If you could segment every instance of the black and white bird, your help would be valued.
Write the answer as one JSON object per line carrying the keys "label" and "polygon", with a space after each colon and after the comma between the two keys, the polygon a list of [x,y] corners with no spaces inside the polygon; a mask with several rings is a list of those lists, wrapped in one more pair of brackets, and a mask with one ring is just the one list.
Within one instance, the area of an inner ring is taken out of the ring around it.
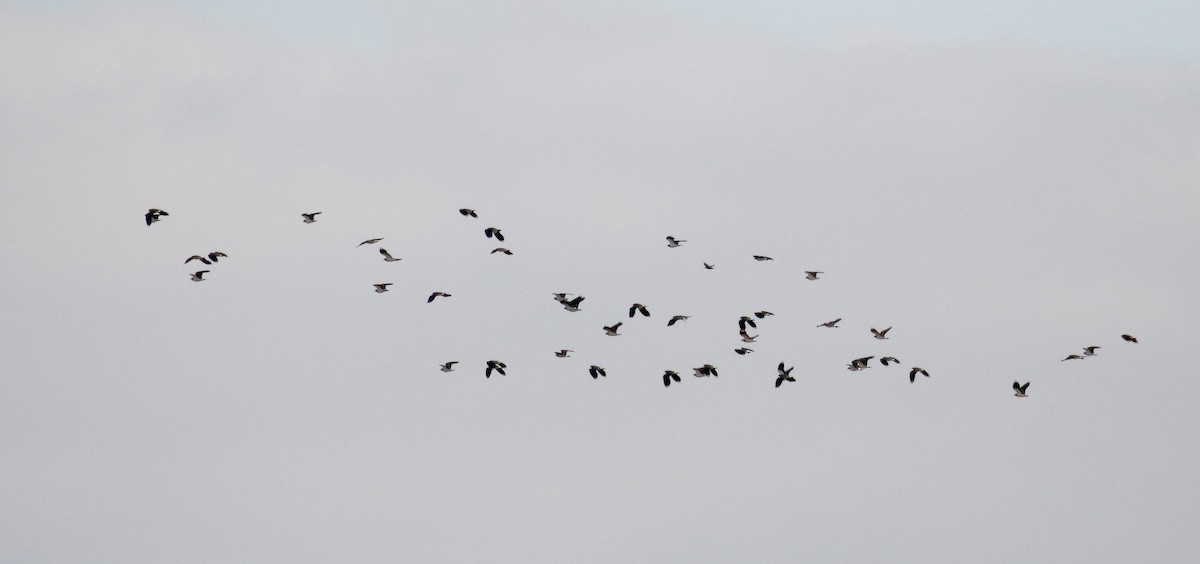
{"label": "black and white bird", "polygon": [[1084,359],[1084,357],[1079,355],[1071,354],[1065,358],[1061,361],[1059,362],[1070,360],[1080,359]]}
{"label": "black and white bird", "polygon": [[741,348],[735,349],[734,352],[740,355],[744,355],[748,353],[753,352],[753,349],[743,347]]}
{"label": "black and white bird", "polygon": [[667,326],[673,326],[676,322],[680,321],[684,321],[688,320],[691,316],[683,315],[675,315],[668,321]]}
{"label": "black and white bird", "polygon": [[757,261],[769,261],[773,260],[773,258],[766,256],[758,255],[754,255],[753,258]]}
{"label": "black and white bird", "polygon": [[757,328],[756,324],[753,318],[749,316],[741,316],[738,322],[739,328],[741,331],[745,331],[747,326]]}
{"label": "black and white bird", "polygon": [[568,293],[553,293],[552,295],[557,302],[561,304],[565,303],[569,300],[567,300]]}
{"label": "black and white bird", "polygon": [[501,375],[506,375],[505,370],[506,364],[500,361],[492,360],[488,360],[485,372],[485,378],[490,378],[493,371],[497,372]]}
{"label": "black and white bird", "polygon": [[910,375],[910,383],[915,382],[915,378],[918,373],[928,378],[929,376],[928,372],[924,369],[919,367],[913,367],[910,372],[909,377]]}
{"label": "black and white bird", "polygon": [[856,371],[870,368],[869,367],[869,360],[875,357],[873,356],[864,357],[855,359],[848,365],[848,369],[852,371]]}
{"label": "black and white bird", "polygon": [[209,270],[199,270],[201,271],[194,272],[191,276],[191,280],[195,282],[205,281],[204,274],[210,272]]}
{"label": "black and white bird", "polygon": [[155,208],[150,208],[145,215],[146,224],[149,226],[153,223],[159,221],[162,216],[170,216],[167,212],[163,210]]}
{"label": "black and white bird", "polygon": [[820,271],[805,271],[806,279],[811,280],[817,280],[819,279],[818,275],[824,273]]}
{"label": "black and white bird", "polygon": [[1127,334],[1122,334],[1121,336],[1123,340],[1137,344],[1139,340],[1135,337],[1131,335]]}
{"label": "black and white bird", "polygon": [[1097,356],[1096,350],[1102,347],[1099,346],[1089,346],[1083,348],[1084,352],[1084,356]]}
{"label": "black and white bird", "polygon": [[710,376],[715,377],[719,376],[717,372],[717,367],[710,364],[706,364],[700,367],[694,368],[693,367],[694,377],[706,377]]}
{"label": "black and white bird", "polygon": [[207,265],[211,264],[210,260],[200,255],[193,255],[185,260],[185,265],[193,260],[198,260]]}
{"label": "black and white bird", "polygon": [[440,368],[442,372],[450,372],[454,371],[453,365],[458,363],[458,361],[450,361],[442,364]]}
{"label": "black and white bird", "polygon": [[562,349],[554,353],[556,357],[561,358],[565,358],[569,357],[572,350]]}
{"label": "black and white bird", "polygon": [[323,212],[314,212],[312,213],[302,213],[303,221],[305,223],[314,223],[316,220],[316,216]]}
{"label": "black and white bird", "polygon": [[382,238],[373,238],[364,241],[357,245],[359,247],[363,246],[363,245],[379,243],[378,242],[384,239]]}
{"label": "black and white bird", "polygon": [[499,228],[487,227],[484,232],[486,237],[493,238],[493,237],[499,241],[504,241],[505,239]]}
{"label": "black and white bird", "polygon": [[748,343],[753,343],[757,339],[758,335],[751,336],[744,330],[739,332],[742,341]]}
{"label": "black and white bird", "polygon": [[460,214],[474,218],[478,217],[475,210],[467,208],[462,208],[458,210]]}
{"label": "black and white bird", "polygon": [[672,370],[668,370],[664,372],[663,377],[664,386],[669,387],[672,381],[680,383],[681,379],[678,373]]}
{"label": "black and white bird", "polygon": [[889,356],[884,357],[880,358],[880,363],[885,366],[889,366],[889,363],[894,363],[898,364],[901,362],[897,358]]}
{"label": "black and white bird", "polygon": [[207,257],[211,260],[212,263],[217,263],[219,260],[219,258],[228,258],[226,254],[222,252],[218,251],[213,251],[215,252],[208,253]]}
{"label": "black and white bird", "polygon": [[383,260],[386,262],[395,262],[403,259],[393,257],[386,249],[380,247],[379,251],[382,256],[383,254]]}
{"label": "black and white bird", "polygon": [[876,339],[885,340],[887,339],[886,335],[888,331],[890,331],[892,327],[889,327],[881,331],[874,329],[876,328],[871,328],[872,333]]}
{"label": "black and white bird", "polygon": [[379,283],[377,284],[373,284],[375,288],[375,293],[383,293],[388,291],[388,286],[393,285],[393,283]]}
{"label": "black and white bird", "polygon": [[705,269],[706,269],[710,270],[715,268],[715,265],[710,264],[706,262],[703,263]]}
{"label": "black and white bird", "polygon": [[666,239],[668,242],[668,247],[673,248],[678,247],[687,240],[679,240],[672,236],[667,236]]}
{"label": "black and white bird", "polygon": [[620,326],[621,326],[623,322],[619,322],[614,325],[610,326],[604,326],[603,329],[606,334],[610,336],[619,336],[618,330]]}
{"label": "black and white bird", "polygon": [[490,254],[502,253],[502,254],[511,256],[513,253],[512,251],[506,248],[502,247],[497,247],[490,252]]}
{"label": "black and white bird", "polygon": [[560,302],[564,307],[565,310],[571,312],[576,312],[581,311],[579,307],[581,303],[585,298],[582,296],[578,296],[568,301],[564,301]]}
{"label": "black and white bird", "polygon": [[427,298],[427,303],[431,303],[438,297],[451,297],[451,294],[446,293],[441,291],[435,291]]}
{"label": "black and white bird", "polygon": [[775,315],[771,312],[765,310],[754,312],[754,316],[760,319],[762,319],[768,316],[772,316]]}
{"label": "black and white bird", "polygon": [[793,367],[785,369],[785,362],[780,362],[777,368],[778,373],[775,385],[776,388],[780,387],[784,381],[795,382],[795,378],[789,374],[795,368]]}
{"label": "black and white bird", "polygon": [[837,318],[837,319],[824,323],[818,325],[817,327],[837,328],[837,323],[839,323],[842,318]]}
{"label": "black and white bird", "polygon": [[1023,386],[1016,381],[1014,381],[1013,386],[1015,393],[1014,395],[1017,397],[1027,397],[1026,391],[1029,385],[1029,382],[1026,382]]}
{"label": "black and white bird", "polygon": [[648,309],[643,305],[639,303],[634,303],[629,309],[629,317],[632,318],[639,312],[644,316],[650,316]]}
{"label": "black and white bird", "polygon": [[606,377],[606,372],[604,368],[596,365],[591,365],[589,369],[589,373],[594,379],[598,379],[598,377]]}

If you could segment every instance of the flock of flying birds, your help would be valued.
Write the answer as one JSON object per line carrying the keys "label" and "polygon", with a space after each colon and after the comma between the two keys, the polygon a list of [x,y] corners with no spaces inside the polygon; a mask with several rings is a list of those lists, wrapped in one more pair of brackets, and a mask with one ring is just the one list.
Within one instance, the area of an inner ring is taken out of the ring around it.
{"label": "flock of flying birds", "polygon": [[[765,310],[754,312],[753,316],[741,316],[738,321],[739,335],[743,343],[754,343],[758,336],[749,334],[747,327],[757,329],[755,318],[761,320],[775,314]],[[558,292],[551,295],[567,312],[578,312],[585,297]],[[183,262],[199,261],[205,265],[213,265],[228,256],[219,250],[202,255],[192,255]],[[774,387],[779,388],[784,382],[796,382],[791,372],[794,368],[779,362]],[[506,363],[496,360],[487,360],[484,377],[489,378],[494,373],[505,375]],[[718,377],[718,368],[710,363],[692,369],[695,377]],[[874,356],[867,356],[851,360],[847,365],[849,371],[867,370]],[[1099,346],[1083,346],[1083,355],[1071,354],[1061,361],[1081,360],[1098,355]],[[152,207],[145,215],[147,227],[169,215],[166,211]],[[650,317],[650,310],[643,304],[633,303],[628,310],[629,319],[637,316]],[[665,387],[681,381],[680,373],[668,369],[662,376]],[[485,237],[502,242],[506,239],[499,228],[489,227],[484,230]],[[1012,387],[1016,397],[1025,398],[1030,384],[1014,381]],[[587,372],[594,379],[607,376],[605,368],[592,364]],[[917,375],[931,376],[924,368],[913,366],[909,372],[910,383],[915,383]],[[886,341],[890,326],[881,330],[871,327],[870,332],[875,339]],[[602,328],[607,336],[620,336],[619,330],[623,321]],[[303,223],[315,223],[322,212],[301,213]],[[687,241],[673,236],[666,236],[668,248],[677,248]],[[385,262],[394,262],[402,260],[393,256],[383,247],[378,249]],[[198,270],[190,275],[193,282],[205,281],[204,275],[211,270]],[[900,360],[891,356],[884,356],[878,359],[881,365],[900,364]],[[674,315],[667,322],[668,327],[689,319],[688,315]],[[469,207],[457,210],[463,217],[478,218],[477,212]],[[451,294],[435,290],[426,300],[431,304],[437,297],[448,298]],[[441,372],[453,372],[458,361],[449,361],[440,366]],[[823,271],[805,271],[806,280],[819,280]],[[375,283],[374,288],[377,293],[387,292],[392,283]],[[513,255],[511,250],[498,246],[490,254]],[[818,325],[817,327],[838,328],[839,318]],[[383,238],[371,238],[359,243],[358,247],[379,243]],[[562,349],[553,353],[560,358],[567,358],[574,350]],[[1139,339],[1129,334],[1121,334],[1123,341],[1137,344]],[[754,350],[743,346],[733,350],[739,355],[746,355]],[[769,256],[753,255],[753,259],[760,262],[775,260]],[[703,262],[704,269],[713,270],[715,265]]]}

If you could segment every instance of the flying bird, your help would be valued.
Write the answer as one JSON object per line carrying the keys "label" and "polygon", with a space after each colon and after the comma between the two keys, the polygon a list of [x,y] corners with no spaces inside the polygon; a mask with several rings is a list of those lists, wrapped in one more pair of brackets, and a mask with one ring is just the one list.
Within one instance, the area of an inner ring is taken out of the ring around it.
{"label": "flying bird", "polygon": [[690,318],[690,316],[684,315],[675,315],[668,321],[667,326],[673,326],[676,322],[681,321],[685,321]]}
{"label": "flying bird", "polygon": [[377,243],[383,239],[384,238],[373,238],[364,241],[357,245],[358,246]]}
{"label": "flying bird", "polygon": [[208,254],[208,258],[213,262],[211,263],[217,263],[219,258],[227,258],[227,256],[224,252],[216,251]]}
{"label": "flying bird", "polygon": [[427,298],[427,303],[431,303],[438,297],[451,297],[451,294],[439,291],[435,291]]}
{"label": "flying bird", "polygon": [[916,375],[919,373],[926,377],[930,377],[928,373],[925,369],[918,367],[913,367],[909,374],[910,378],[910,383],[915,382]]}
{"label": "flying bird", "polygon": [[889,366],[889,362],[898,364],[901,362],[897,358],[889,356],[885,356],[880,359],[880,363],[885,366]]}
{"label": "flying bird", "polygon": [[876,339],[885,340],[887,339],[886,335],[889,330],[890,332],[891,326],[881,331],[876,330],[875,328],[871,328],[871,331]]}
{"label": "flying bird", "polygon": [[735,349],[734,352],[740,355],[744,355],[750,352],[753,352],[753,349],[743,347],[741,348]]}
{"label": "flying bird", "polygon": [[386,249],[380,247],[379,251],[382,256],[383,254],[383,260],[386,262],[395,262],[403,259],[393,257]]}
{"label": "flying bird", "polygon": [[1098,354],[1094,351],[1102,347],[1096,346],[1083,347],[1084,352],[1084,356],[1095,356]]}
{"label": "flying bird", "polygon": [[388,286],[393,285],[393,283],[380,283],[378,284],[373,284],[375,288],[375,293],[383,293],[388,291]]}
{"label": "flying bird", "polygon": [[647,308],[643,305],[639,303],[635,303],[630,307],[629,312],[629,317],[633,318],[638,311],[644,316],[648,316],[650,315]]}
{"label": "flying bird", "polygon": [[873,356],[864,357],[855,359],[848,365],[848,369],[852,371],[856,371],[869,368],[869,360],[875,357]]}
{"label": "flying bird", "polygon": [[316,220],[316,216],[323,212],[314,212],[312,213],[302,213],[303,221],[305,223],[314,223]]}
{"label": "flying bird", "polygon": [[569,294],[565,293],[552,293],[554,299],[561,304],[565,303],[568,301],[566,297]]}
{"label": "flying bird", "polygon": [[450,372],[454,371],[453,365],[458,363],[458,361],[450,361],[441,365],[441,372]]}
{"label": "flying bird", "polygon": [[502,362],[494,360],[488,360],[485,372],[485,378],[489,378],[494,370],[501,375],[506,375],[505,370],[506,364]]}
{"label": "flying bird", "polygon": [[755,317],[762,319],[768,316],[772,316],[775,315],[771,312],[763,310],[764,311],[759,311],[754,313]]}
{"label": "flying bird", "polygon": [[504,241],[504,237],[501,232],[500,229],[492,227],[487,227],[484,232],[486,237],[491,238],[495,238],[499,241]]}
{"label": "flying bird", "polygon": [[198,260],[207,265],[211,264],[210,260],[202,256],[198,255],[193,255],[186,260],[185,261],[184,265],[193,260]]}
{"label": "flying bird", "polygon": [[556,357],[561,358],[566,358],[570,356],[569,353],[575,351],[564,349],[554,352]]}
{"label": "flying bird", "polygon": [[161,216],[170,216],[166,211],[155,208],[151,208],[145,215],[146,224],[148,226],[155,222],[160,221]]}
{"label": "flying bird", "polygon": [[715,265],[710,264],[706,262],[704,263],[703,264],[705,269],[706,269],[710,270],[715,268]]}
{"label": "flying bird", "polygon": [[606,334],[610,336],[619,336],[618,330],[620,326],[621,326],[623,322],[619,322],[612,326],[607,326],[603,327]]}
{"label": "flying bird", "polygon": [[668,247],[673,248],[678,247],[687,240],[679,240],[672,236],[667,236],[666,239],[668,242]]}
{"label": "flying bird", "polygon": [[818,275],[824,273],[820,271],[805,271],[806,279],[811,280],[817,280],[819,279]]}
{"label": "flying bird", "polygon": [[462,208],[458,210],[460,214],[474,218],[478,217],[475,210],[467,208]]}
{"label": "flying bird", "polygon": [[775,384],[776,388],[780,387],[784,381],[794,382],[795,378],[789,374],[795,368],[793,367],[785,369],[785,363],[781,362],[777,367],[778,375]]}
{"label": "flying bird", "polygon": [[837,319],[818,325],[818,327],[836,328],[838,322],[840,322],[842,318],[837,318]]}
{"label": "flying bird", "polygon": [[512,251],[506,248],[502,247],[497,247],[490,252],[490,254],[501,253],[505,255],[513,255]]}
{"label": "flying bird", "polygon": [[204,274],[210,272],[209,270],[201,270],[196,272],[191,275],[191,280],[195,282],[205,281]]}
{"label": "flying bird", "polygon": [[758,255],[754,255],[753,258],[757,261],[769,261],[774,260],[773,258],[766,256]]}
{"label": "flying bird", "polygon": [[1024,385],[1020,385],[1018,382],[1014,381],[1013,386],[1015,393],[1014,395],[1017,397],[1027,397],[1026,391],[1029,385],[1028,381]]}
{"label": "flying bird", "polygon": [[738,322],[740,330],[744,332],[747,325],[756,328],[756,324],[752,317],[748,316],[741,316]]}
{"label": "flying bird", "polygon": [[739,332],[743,342],[749,343],[753,343],[757,339],[758,335],[753,336],[749,335],[745,330]]}
{"label": "flying bird", "polygon": [[602,376],[606,378],[606,373],[605,369],[599,366],[595,365],[591,365],[589,369],[589,373],[595,380]]}
{"label": "flying bird", "polygon": [[561,302],[565,310],[572,312],[576,312],[580,311],[579,305],[585,298],[582,296],[578,296],[571,300]]}
{"label": "flying bird", "polygon": [[663,378],[664,386],[669,387],[672,380],[676,382],[680,382],[681,378],[677,372],[670,370],[664,371]]}
{"label": "flying bird", "polygon": [[1084,357],[1078,355],[1072,354],[1062,360],[1063,361],[1071,360],[1076,359],[1083,359]]}
{"label": "flying bird", "polygon": [[717,368],[710,364],[706,364],[702,366],[697,368],[693,368],[694,376],[697,377],[704,377],[711,376],[715,377],[719,376],[717,372]]}
{"label": "flying bird", "polygon": [[1131,335],[1125,334],[1121,335],[1121,336],[1125,341],[1130,342],[1137,344],[1139,340],[1135,337]]}

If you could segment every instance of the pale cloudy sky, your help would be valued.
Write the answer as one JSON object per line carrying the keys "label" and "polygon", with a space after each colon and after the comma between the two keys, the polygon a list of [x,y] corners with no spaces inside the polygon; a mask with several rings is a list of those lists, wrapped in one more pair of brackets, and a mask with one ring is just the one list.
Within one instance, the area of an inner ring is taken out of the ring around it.
{"label": "pale cloudy sky", "polygon": [[[1198,383],[1188,367],[1197,298],[1200,197],[1200,10],[1194,3],[920,4],[761,2],[742,3],[345,3],[335,7],[276,2],[5,3],[0,9],[0,470],[0,562],[789,561],[864,562],[1189,562],[1200,549]],[[760,322],[754,354],[738,357],[737,317],[763,308],[777,314]],[[217,249],[229,254],[197,285],[182,259]],[[861,355],[897,355],[903,366],[849,373],[844,364]],[[581,313],[566,313],[550,299],[553,291],[586,295]],[[487,226],[502,227],[514,256],[491,255]],[[796,366],[797,382],[773,388],[777,362]],[[372,236],[403,261],[385,264],[374,247],[354,245]],[[505,360],[509,376],[483,379],[485,360]],[[1089,344],[1103,347],[1092,360],[1059,362]],[[692,366],[718,365],[719,379],[693,379]],[[150,228],[141,217],[152,206],[172,214]],[[1029,399],[1013,398],[1011,380],[1031,381]],[[652,318],[627,319],[632,302],[648,304]],[[666,368],[685,374],[679,386],[660,385]],[[869,327],[895,326],[885,343],[870,338]],[[606,337],[600,328],[622,319],[622,337]],[[603,381],[585,375],[590,363],[609,369]],[[803,270],[826,271],[823,281],[804,281]],[[932,377],[908,383],[914,364]],[[454,296],[426,305],[434,289]],[[667,329],[670,314],[694,316]],[[668,250],[667,234],[689,242]],[[310,226],[298,214],[323,211]],[[841,316],[840,329],[815,328]]]}

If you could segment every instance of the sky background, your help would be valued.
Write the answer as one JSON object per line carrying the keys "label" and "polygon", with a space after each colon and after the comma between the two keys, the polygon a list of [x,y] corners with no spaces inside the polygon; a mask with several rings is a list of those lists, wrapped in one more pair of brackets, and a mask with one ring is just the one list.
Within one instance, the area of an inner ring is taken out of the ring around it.
{"label": "sky background", "polygon": [[[1200,241],[1200,8],[1193,2],[1104,3],[820,2],[362,2],[329,4],[284,2],[7,2],[0,4],[0,514],[2,562],[786,562],[1191,562],[1199,551],[1200,384],[1190,369]],[[738,357],[737,317],[765,308],[753,354]],[[202,284],[189,281],[188,255],[225,251]],[[851,358],[899,356],[902,366],[847,372]],[[586,295],[583,311],[569,314],[551,300],[552,291]],[[513,256],[490,255],[489,226],[502,228]],[[797,382],[773,387],[778,362],[794,365]],[[402,262],[384,263],[375,246],[355,246],[373,236]],[[507,362],[508,376],[482,377],[487,359]],[[1089,345],[1102,346],[1094,359],[1059,362]],[[691,367],[716,364],[720,378],[692,378]],[[141,216],[152,206],[171,214],[149,228]],[[1012,380],[1031,381],[1028,399],[1013,398]],[[626,318],[631,303],[647,304],[651,318]],[[680,385],[661,386],[667,368],[684,374]],[[932,377],[909,383],[909,367],[925,367]],[[889,341],[872,340],[869,328],[889,326]],[[607,379],[587,377],[589,364],[607,367]],[[620,321],[622,336],[606,337],[600,327]],[[302,224],[300,212],[323,211],[315,224]],[[668,329],[671,314],[694,316]],[[432,290],[454,294],[427,305]]]}

